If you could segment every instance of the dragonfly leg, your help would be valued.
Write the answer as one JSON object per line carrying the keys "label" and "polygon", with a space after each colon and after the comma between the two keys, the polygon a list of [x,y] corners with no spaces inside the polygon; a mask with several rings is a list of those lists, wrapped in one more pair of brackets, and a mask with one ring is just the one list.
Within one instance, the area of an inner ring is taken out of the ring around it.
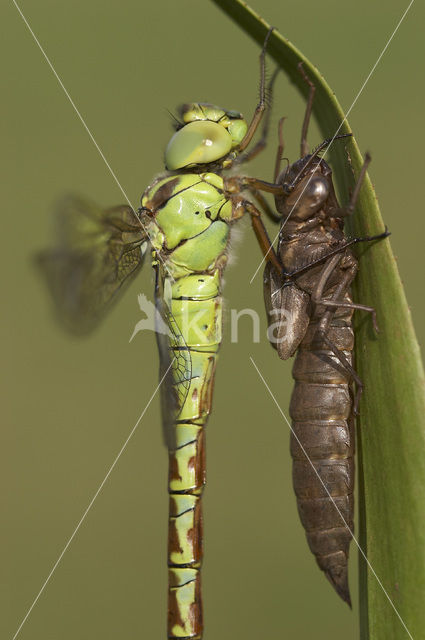
{"label": "dragonfly leg", "polygon": [[289,277],[293,277],[326,260],[332,256],[342,252],[347,248],[355,244],[362,242],[371,242],[379,240],[384,239],[391,235],[391,234],[386,227],[383,233],[372,236],[355,237],[342,244],[342,245],[332,250],[325,255],[299,268],[289,272],[284,272],[283,275]]}
{"label": "dragonfly leg", "polygon": [[352,365],[345,356],[329,338],[324,330],[318,329],[315,335],[328,346],[331,351],[343,367],[351,376],[355,383],[356,387],[356,391],[353,404],[353,413],[356,417],[359,413],[358,408],[364,386],[361,379]]}
{"label": "dragonfly leg", "polygon": [[[356,274],[358,269],[357,265],[354,261],[347,270],[336,290],[332,298],[322,298],[323,289],[330,275],[337,265],[342,256],[334,256],[325,267],[320,278],[316,288],[312,295],[312,300],[317,306],[322,305],[326,307],[340,308],[344,308],[356,310],[362,310],[371,313],[373,326],[376,333],[379,333],[379,330],[376,317],[376,310],[372,307],[352,302],[347,302],[340,299],[348,289]],[[330,320],[327,321],[325,312],[320,326],[328,327]]]}
{"label": "dragonfly leg", "polygon": [[266,92],[266,102],[268,103],[263,126],[261,137],[251,150],[243,154],[239,155],[237,159],[233,161],[233,167],[250,161],[256,157],[266,148],[269,131],[271,111],[273,91],[274,83],[279,71],[279,67],[277,67],[274,72],[268,85]]}
{"label": "dragonfly leg", "polygon": [[228,195],[237,194],[246,189],[251,190],[249,191],[255,190],[267,192],[276,195],[284,195],[284,190],[282,185],[274,183],[267,182],[254,177],[244,176],[229,176],[224,178],[225,193],[226,191]]}
{"label": "dragonfly leg", "polygon": [[307,134],[312,112],[312,108],[316,89],[314,83],[310,80],[305,71],[302,62],[298,63],[298,69],[304,80],[310,87],[302,128],[301,139],[301,158],[307,155],[309,151],[307,140]]}
{"label": "dragonfly leg", "polygon": [[374,308],[368,306],[342,300],[341,299],[348,290],[357,272],[358,268],[357,263],[353,260],[347,269],[341,280],[330,299],[322,297],[324,287],[331,274],[343,256],[333,256],[329,262],[324,268],[316,288],[312,295],[312,301],[317,305],[322,305],[328,307],[320,320],[315,334],[326,343],[339,361],[351,375],[356,384],[356,392],[353,407],[354,414],[358,415],[358,407],[363,388],[362,382],[355,370],[345,356],[332,342],[327,335],[331,321],[337,308],[344,308],[367,311],[372,314],[372,318],[374,329],[378,334],[379,331],[376,318],[376,313]]}
{"label": "dragonfly leg", "polygon": [[239,151],[241,152],[245,150],[251,141],[263,117],[266,106],[265,75],[265,58],[268,41],[273,30],[273,26],[268,32],[266,36],[260,56],[260,99],[257,105],[252,119],[249,125],[246,133],[239,146]]}
{"label": "dragonfly leg", "polygon": [[353,214],[363,181],[366,174],[367,168],[371,161],[371,157],[368,151],[365,155],[364,161],[358,177],[353,191],[349,202],[346,206],[335,209],[331,213],[332,217],[342,217],[349,216]]}
{"label": "dragonfly leg", "polygon": [[278,273],[282,273],[282,265],[273,247],[262,219],[261,213],[251,201],[242,201],[241,204],[244,208],[246,212],[250,214],[252,226],[265,260],[270,263],[277,272]]}
{"label": "dragonfly leg", "polygon": [[358,270],[357,264],[354,260],[348,268],[330,299],[322,298],[323,290],[326,283],[335,268],[337,268],[342,256],[338,255],[332,257],[328,264],[324,268],[316,288],[312,295],[313,302],[317,305],[325,305],[327,308],[320,320],[315,335],[316,338],[324,342],[329,348],[340,363],[346,370],[350,374],[356,385],[356,392],[353,405],[353,411],[354,415],[358,415],[358,407],[363,389],[363,383],[352,365],[341,350],[331,341],[327,334],[333,317],[338,308],[362,309],[372,313],[375,331],[377,330],[375,310],[370,307],[353,303],[346,302],[341,299],[348,290]]}
{"label": "dragonfly leg", "polygon": [[250,192],[266,215],[274,222],[280,222],[282,218],[281,214],[276,214],[270,206],[264,197],[261,192],[255,189],[249,189]]}
{"label": "dragonfly leg", "polygon": [[278,137],[279,143],[277,148],[276,155],[274,173],[274,182],[277,182],[281,169],[281,164],[282,156],[285,146],[283,135],[283,125],[286,117],[282,117],[279,121],[278,126]]}

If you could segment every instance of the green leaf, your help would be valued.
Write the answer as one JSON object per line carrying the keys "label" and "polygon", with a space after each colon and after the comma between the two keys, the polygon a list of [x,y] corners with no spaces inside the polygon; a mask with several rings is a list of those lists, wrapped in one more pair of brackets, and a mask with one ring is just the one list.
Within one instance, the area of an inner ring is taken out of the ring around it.
{"label": "green leaf", "polygon": [[[376,309],[380,332],[378,336],[374,334],[369,314],[356,313],[356,367],[365,386],[358,420],[360,544],[367,555],[369,568],[360,553],[360,609],[361,637],[376,640],[404,639],[408,637],[423,638],[425,623],[425,421],[424,373],[409,310],[390,244],[389,239],[359,248],[360,268],[354,287],[355,299]],[[300,61],[317,88],[313,112],[324,138],[332,136],[338,129],[340,133],[350,132],[350,128],[335,95],[315,66],[285,38],[275,30],[270,38],[268,52],[305,98],[309,91],[296,66]],[[333,144],[329,156],[342,202],[348,202],[349,194],[361,167],[363,159],[353,136],[346,142]],[[347,225],[349,234],[362,236],[380,233],[384,228],[375,193],[370,178],[366,176],[354,215]],[[243,2],[236,0],[212,0],[261,45],[270,26]]]}

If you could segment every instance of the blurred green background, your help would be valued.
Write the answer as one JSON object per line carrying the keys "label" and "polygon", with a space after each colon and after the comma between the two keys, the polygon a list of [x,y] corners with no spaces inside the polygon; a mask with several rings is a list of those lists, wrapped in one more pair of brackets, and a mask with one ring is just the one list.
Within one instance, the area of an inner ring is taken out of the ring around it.
{"label": "blurred green background", "polygon": [[[106,206],[123,202],[123,197],[11,1],[3,0],[1,8],[4,33],[0,47],[6,86],[2,104],[3,184],[3,330],[4,392],[2,464],[3,480],[1,543],[2,589],[1,638],[12,638],[156,386],[158,365],[154,335],[144,331],[129,345],[130,334],[140,317],[136,295],[143,290],[152,300],[153,282],[148,265],[96,334],[85,340],[68,339],[54,323],[45,289],[30,260],[35,252],[49,243],[54,201],[66,192],[79,192]],[[253,344],[250,318],[240,320],[238,343],[231,343],[228,322],[219,363],[213,414],[208,426],[208,484],[205,496],[205,560],[203,578],[207,640],[239,638],[358,638],[357,551],[352,543],[351,568],[352,612],[338,599],[309,553],[292,494],[288,428],[248,359],[252,356],[286,413],[292,384],[289,363],[280,362],[265,339],[261,274],[249,285],[261,255],[247,223],[245,233],[235,244],[236,263],[228,269],[225,292],[227,309],[256,308],[262,320],[261,343]],[[162,153],[172,131],[168,110],[187,100],[209,101],[251,115],[258,95],[258,47],[211,2],[190,0],[149,2],[21,0],[20,6],[134,206],[154,174],[162,169]],[[166,598],[167,458],[160,436],[159,397],[155,398],[21,631],[22,640],[164,638]],[[373,153],[371,173],[398,260],[420,341],[424,340],[423,243],[425,227],[423,212],[424,87],[420,61],[424,57],[423,8],[416,1],[348,118],[362,149]],[[408,4],[399,0],[346,2],[254,0],[253,6],[317,65],[347,111]],[[286,154],[293,160],[298,156],[303,103],[282,73],[277,83],[270,147],[249,169],[250,174],[271,179],[278,117],[285,115]],[[309,132],[312,145],[321,141],[314,125]],[[394,629],[394,639],[407,637],[401,627]]]}

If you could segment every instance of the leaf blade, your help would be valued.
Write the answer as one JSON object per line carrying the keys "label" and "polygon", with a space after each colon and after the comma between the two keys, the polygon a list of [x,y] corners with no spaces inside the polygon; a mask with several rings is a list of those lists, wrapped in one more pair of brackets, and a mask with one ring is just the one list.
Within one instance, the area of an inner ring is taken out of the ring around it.
{"label": "leaf blade", "polygon": [[[354,287],[355,299],[376,308],[381,331],[378,337],[374,335],[369,318],[356,318],[356,366],[365,386],[358,423],[360,490],[360,542],[397,612],[392,608],[380,584],[360,556],[360,609],[361,637],[377,640],[402,639],[411,635],[419,637],[425,627],[425,609],[422,604],[425,587],[425,456],[421,455],[425,450],[425,376],[411,317],[389,239],[360,249],[360,270]],[[316,86],[313,113],[324,137],[351,131],[334,93],[314,65],[293,45],[275,30],[270,39],[268,52],[305,98],[309,92],[296,67],[301,60],[307,73]],[[330,151],[330,161],[341,196],[346,202],[364,159],[353,137],[347,144],[334,143]],[[374,235],[382,232],[384,227],[376,196],[370,178],[366,175],[354,215],[347,226],[349,232],[358,236]],[[242,0],[212,0],[261,46],[270,26]]]}

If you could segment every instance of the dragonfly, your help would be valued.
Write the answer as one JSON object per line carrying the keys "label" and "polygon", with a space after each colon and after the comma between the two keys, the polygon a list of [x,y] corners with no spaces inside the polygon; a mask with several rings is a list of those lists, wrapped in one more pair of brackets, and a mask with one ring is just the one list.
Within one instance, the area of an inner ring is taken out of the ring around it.
{"label": "dragonfly", "polygon": [[[165,152],[165,172],[154,178],[141,197],[141,207],[136,211],[125,205],[104,210],[78,197],[70,197],[59,206],[56,246],[41,253],[37,259],[54,301],[59,320],[73,333],[84,334],[93,330],[137,274],[149,252],[155,276],[155,303],[158,328],[156,333],[160,359],[160,386],[164,437],[169,452],[168,599],[167,638],[201,639],[204,633],[201,585],[201,566],[203,555],[202,495],[206,479],[205,450],[205,428],[212,409],[212,391],[222,333],[222,280],[227,261],[232,227],[246,214],[250,216],[253,229],[264,255],[279,269],[280,264],[270,246],[262,219],[263,212],[277,219],[261,192],[282,193],[282,186],[251,177],[229,174],[229,170],[255,157],[263,149],[268,126],[267,91],[265,84],[265,59],[271,28],[266,36],[260,57],[260,99],[249,124],[239,112],[204,103],[187,103],[180,108],[177,124]],[[265,114],[262,137],[251,149],[247,150]]]}
{"label": "dragonfly", "polygon": [[276,271],[272,262],[267,263],[264,272],[264,297],[269,326],[274,332],[271,342],[281,359],[285,360],[297,353],[293,368],[295,384],[290,403],[291,428],[291,453],[293,460],[293,482],[300,518],[306,533],[308,544],[320,567],[340,597],[351,606],[348,579],[348,555],[354,527],[354,418],[357,413],[363,385],[353,366],[354,333],[352,327],[352,317],[355,309],[371,313],[375,330],[378,330],[374,308],[352,302],[350,287],[358,270],[358,263],[350,249],[355,243],[382,240],[390,234],[387,230],[375,236],[348,239],[343,232],[344,219],[353,214],[370,158],[367,153],[348,204],[342,207],[338,202],[333,184],[331,168],[319,154],[333,142],[353,135],[343,134],[323,141],[312,153],[308,152],[307,136],[315,89],[300,63],[299,70],[310,88],[301,134],[301,158],[280,172],[280,161],[284,146],[282,130],[283,118],[279,125],[279,142],[275,170],[274,181],[283,186],[284,194],[276,196],[276,207],[282,218],[277,251],[282,270]]}

